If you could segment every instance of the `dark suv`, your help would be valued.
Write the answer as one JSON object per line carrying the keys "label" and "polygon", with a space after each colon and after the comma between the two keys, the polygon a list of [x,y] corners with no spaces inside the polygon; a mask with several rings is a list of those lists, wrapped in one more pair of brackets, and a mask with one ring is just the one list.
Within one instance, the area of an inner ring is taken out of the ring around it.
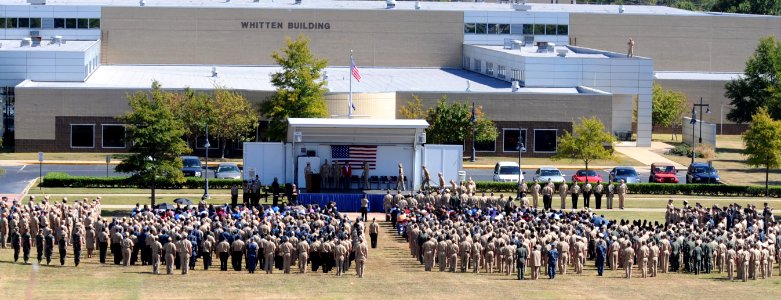
{"label": "dark suv", "polygon": [[689,166],[687,170],[686,179],[686,183],[694,183],[709,184],[707,183],[719,184],[721,183],[720,178],[717,171],[710,165],[706,163],[694,163]]}
{"label": "dark suv", "polygon": [[195,156],[185,156],[181,157],[183,164],[182,172],[185,177],[202,177],[203,168],[202,164],[199,158]]}

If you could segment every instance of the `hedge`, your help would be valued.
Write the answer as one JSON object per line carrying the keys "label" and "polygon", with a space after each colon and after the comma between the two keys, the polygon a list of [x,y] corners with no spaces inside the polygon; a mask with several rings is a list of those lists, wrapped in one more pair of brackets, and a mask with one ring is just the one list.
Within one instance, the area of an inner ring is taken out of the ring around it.
{"label": "hedge", "polygon": [[[151,182],[142,181],[139,177],[104,177],[82,176],[72,176],[65,173],[55,172],[51,172],[44,176],[41,186],[46,187],[63,187],[86,188],[147,188],[151,186]],[[203,188],[205,180],[203,178],[191,177],[187,177],[184,183],[173,183],[172,181],[162,178],[157,179],[156,187],[163,189],[176,189],[183,188],[194,189]],[[243,180],[227,179],[209,179],[209,187],[215,189],[230,189],[233,184],[241,185]]]}
{"label": "hedge", "polygon": [[[765,188],[762,186],[748,186],[730,185],[708,184],[674,184],[652,183],[637,183],[633,184],[628,184],[628,193],[633,194],[675,195],[721,196],[765,196]],[[500,192],[513,193],[517,192],[517,183],[509,182],[501,182],[481,181],[476,183],[478,191],[493,192]],[[781,186],[773,186],[769,188],[769,193],[771,197],[781,197]],[[527,182],[526,183],[530,190],[533,183]],[[555,184],[557,192],[559,184]]]}

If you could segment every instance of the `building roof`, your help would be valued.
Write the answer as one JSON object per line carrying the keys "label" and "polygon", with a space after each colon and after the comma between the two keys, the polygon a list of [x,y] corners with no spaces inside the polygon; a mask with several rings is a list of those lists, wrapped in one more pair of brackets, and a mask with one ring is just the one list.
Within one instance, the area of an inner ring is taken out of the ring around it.
{"label": "building roof", "polygon": [[[187,87],[198,90],[209,90],[219,86],[237,90],[260,91],[272,91],[276,88],[270,83],[270,74],[279,71],[279,66],[217,66],[218,77],[211,77],[212,66],[206,65],[195,66],[169,65],[107,65],[99,67],[85,82],[50,82],[26,81],[21,83],[16,87],[25,88],[65,88],[142,89],[148,89],[153,81],[158,81],[163,88],[180,89]],[[473,72],[460,69],[442,68],[365,68],[359,66],[362,78],[360,82],[353,80],[352,87],[354,93],[405,92],[465,92],[469,86],[469,91],[478,93],[512,93],[511,83]],[[326,89],[333,93],[349,93],[350,76],[349,67],[327,67],[325,72],[328,76]],[[597,92],[577,87],[566,88],[520,88],[517,93],[587,94],[593,94]]]}
{"label": "building roof", "polygon": [[711,81],[729,81],[740,78],[744,73],[729,73],[707,72],[655,72],[654,77],[659,80],[688,80]]}
{"label": "building roof", "polygon": [[[365,10],[386,10],[386,1],[349,1],[327,0],[303,0],[302,5],[295,5],[293,0],[260,0],[257,4],[251,0],[232,0],[228,3],[224,0],[145,0],[145,6],[152,7],[224,7],[247,8],[286,9],[331,9],[344,10],[348,9]],[[620,14],[653,15],[707,15],[711,13],[697,12],[662,6],[623,5],[623,12],[619,12],[619,5],[569,4],[549,4],[529,3],[532,12],[552,12],[598,14]],[[512,5],[507,3],[463,2],[421,2],[422,10],[451,11],[513,11]],[[139,0],[47,0],[46,6],[59,5],[121,6],[139,6]],[[415,1],[396,1],[396,10],[415,10]],[[27,5],[27,0],[6,0],[4,4]]]}
{"label": "building roof", "polygon": [[[588,58],[599,59],[622,58],[626,58],[626,54],[623,54],[614,52],[567,45],[555,45],[553,52],[538,52],[539,47],[536,46],[522,47],[515,49],[509,49],[499,45],[470,45],[469,46],[515,55],[526,57],[557,57],[559,51],[566,51],[566,58]],[[635,56],[634,59],[650,59],[643,57]]]}
{"label": "building roof", "polygon": [[69,40],[59,44],[53,44],[48,40],[41,41],[40,46],[30,47],[32,46],[21,46],[21,40],[15,39],[17,40],[0,40],[0,51],[16,51],[25,52],[48,51],[78,52],[83,52],[99,42],[97,41],[83,41]]}
{"label": "building roof", "polygon": [[322,118],[288,118],[289,127],[318,127],[341,128],[401,128],[405,129],[418,128],[426,129],[429,125],[426,120],[406,119],[344,119]]}

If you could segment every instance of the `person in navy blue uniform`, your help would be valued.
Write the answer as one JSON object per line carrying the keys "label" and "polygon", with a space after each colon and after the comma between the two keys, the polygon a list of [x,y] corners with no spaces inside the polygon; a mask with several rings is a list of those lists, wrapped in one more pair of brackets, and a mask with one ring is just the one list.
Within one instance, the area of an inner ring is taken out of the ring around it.
{"label": "person in navy blue uniform", "polygon": [[21,246],[21,237],[19,233],[17,228],[13,228],[9,238],[11,242],[12,247],[14,251],[14,262],[18,262],[19,254]]}
{"label": "person in navy blue uniform", "polygon": [[253,237],[247,245],[246,252],[246,267],[249,273],[251,274],[255,273],[257,262],[258,248],[260,248]]}
{"label": "person in navy blue uniform", "polygon": [[602,240],[600,240],[596,248],[595,261],[598,274],[598,276],[603,276],[604,269],[607,253],[607,248],[605,242]]}
{"label": "person in navy blue uniform", "polygon": [[557,252],[555,243],[551,243],[551,249],[547,252],[548,266],[548,273],[549,279],[554,279],[556,274],[556,268],[558,256],[558,250]]}
{"label": "person in navy blue uniform", "polygon": [[52,259],[54,243],[55,243],[55,239],[54,234],[50,233],[44,237],[44,254],[47,264],[48,265],[49,265]]}

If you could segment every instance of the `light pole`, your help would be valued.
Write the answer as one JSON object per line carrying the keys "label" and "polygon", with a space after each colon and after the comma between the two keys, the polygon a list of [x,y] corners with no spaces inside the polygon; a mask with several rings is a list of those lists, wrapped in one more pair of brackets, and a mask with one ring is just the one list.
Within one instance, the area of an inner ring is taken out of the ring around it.
{"label": "light pole", "polygon": [[521,194],[521,188],[522,180],[522,176],[523,172],[521,166],[521,160],[522,152],[526,151],[525,145],[521,139],[520,132],[521,132],[519,127],[519,134],[517,147],[516,147],[518,151],[518,163],[519,167],[518,182],[518,191],[517,198],[519,198],[520,200]]}
{"label": "light pole", "polygon": [[470,161],[475,163],[476,159],[476,150],[475,146],[476,140],[476,115],[475,104],[473,101],[472,106],[471,118],[470,121],[472,125],[472,139],[471,156]]}
{"label": "light pole", "polygon": [[208,123],[206,124],[205,133],[205,137],[206,135],[204,147],[205,147],[205,161],[206,163],[204,171],[205,182],[203,199],[208,199],[209,197],[209,191],[208,193],[209,186],[208,165],[208,159],[210,144],[208,134]]}
{"label": "light pole", "polygon": [[[703,115],[702,108],[705,107],[707,108],[706,113],[710,114],[710,108],[709,104],[703,104],[703,99],[701,96],[699,104],[693,104],[692,111],[692,122],[691,120],[692,128],[692,157],[691,164],[694,164],[696,155],[695,151],[696,143],[694,138],[695,136],[695,130],[694,126],[698,123],[697,119],[696,108],[699,107],[701,117]],[[698,141],[702,144],[702,120],[699,120],[700,124],[699,129],[700,133]]]}

